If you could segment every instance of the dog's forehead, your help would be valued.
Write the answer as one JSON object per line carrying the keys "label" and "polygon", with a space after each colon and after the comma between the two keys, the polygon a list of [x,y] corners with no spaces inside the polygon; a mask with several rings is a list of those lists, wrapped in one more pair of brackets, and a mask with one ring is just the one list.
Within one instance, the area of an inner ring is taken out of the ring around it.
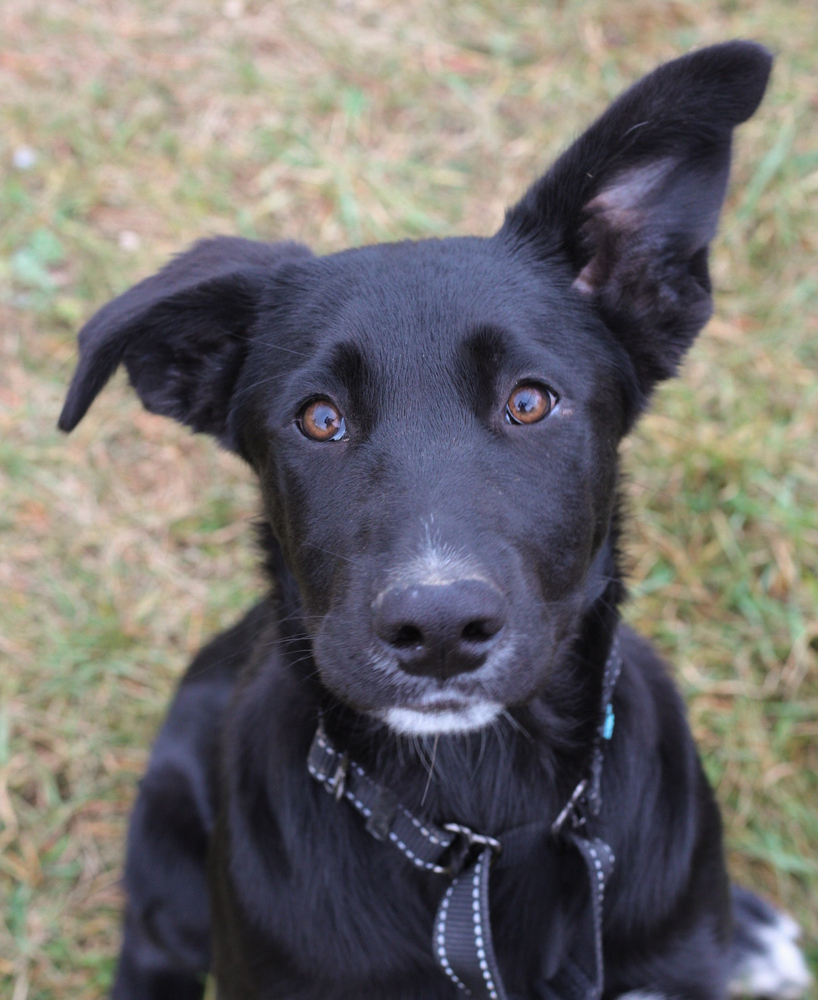
{"label": "dog's forehead", "polygon": [[312,368],[361,368],[379,385],[398,384],[421,377],[428,381],[455,382],[480,369],[496,373],[506,367],[516,369],[520,375],[541,373],[543,359],[579,378],[611,360],[604,331],[600,334],[586,306],[571,289],[569,276],[559,264],[528,258],[494,238],[468,237],[377,245],[348,251],[311,261],[299,284],[305,293],[296,305],[297,319],[314,332]]}
{"label": "dog's forehead", "polygon": [[318,279],[312,292],[313,302],[323,314],[326,334],[330,340],[358,346],[371,363],[389,370],[397,363],[415,360],[446,361],[477,333],[490,329],[510,344],[536,337],[539,342],[556,346],[570,333],[573,313],[565,301],[567,286],[556,269],[534,269],[514,257],[497,239],[453,238],[379,245],[345,252],[319,260],[317,268]]}

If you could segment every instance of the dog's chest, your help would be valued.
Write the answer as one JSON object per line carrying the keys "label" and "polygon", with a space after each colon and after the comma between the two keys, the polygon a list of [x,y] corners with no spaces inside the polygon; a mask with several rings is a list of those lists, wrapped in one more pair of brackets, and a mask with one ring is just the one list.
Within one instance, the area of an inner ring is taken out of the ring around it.
{"label": "dog's chest", "polygon": [[[397,997],[410,981],[426,996],[450,997],[452,988],[436,964],[431,946],[434,915],[451,880],[446,876],[418,870],[393,843],[379,841],[366,831],[363,817],[345,800],[337,801],[305,772],[301,773],[291,773],[292,788],[279,788],[270,805],[277,835],[257,864],[236,866],[239,895],[245,900],[258,897],[261,870],[265,870],[267,889],[264,922],[271,938],[265,949],[276,968],[293,967],[297,980],[327,991],[330,982],[348,990],[356,984],[372,996],[373,983],[383,984],[384,996]],[[575,859],[561,851],[549,835],[550,801],[543,787],[511,769],[498,770],[495,763],[483,761],[485,774],[463,769],[464,779],[446,794],[446,780],[428,790],[436,821],[463,820],[476,830],[497,833],[522,826],[531,829],[524,846],[509,863],[499,861],[491,875],[491,921],[498,958],[509,988],[532,996],[535,981],[555,970],[564,946],[567,907],[566,882],[574,878],[581,892],[584,887]],[[400,790],[411,797],[410,782]]]}

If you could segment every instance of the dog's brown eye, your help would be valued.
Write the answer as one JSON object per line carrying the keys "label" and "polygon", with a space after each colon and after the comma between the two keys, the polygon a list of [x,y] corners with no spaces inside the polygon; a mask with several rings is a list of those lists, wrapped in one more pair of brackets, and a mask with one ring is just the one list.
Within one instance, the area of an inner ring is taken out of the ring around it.
{"label": "dog's brown eye", "polygon": [[557,402],[557,398],[550,390],[543,386],[531,383],[527,383],[518,386],[512,393],[506,405],[506,417],[509,422],[516,424],[531,424],[539,421],[549,414]]}
{"label": "dog's brown eye", "polygon": [[322,442],[342,440],[346,434],[346,427],[344,417],[333,403],[326,399],[318,399],[308,404],[302,411],[297,421],[297,425],[304,435],[314,440]]}

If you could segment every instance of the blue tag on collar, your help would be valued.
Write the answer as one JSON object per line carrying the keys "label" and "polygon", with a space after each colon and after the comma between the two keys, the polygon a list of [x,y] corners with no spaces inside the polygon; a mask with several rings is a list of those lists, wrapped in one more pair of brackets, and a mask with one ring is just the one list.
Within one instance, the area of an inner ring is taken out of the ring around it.
{"label": "blue tag on collar", "polygon": [[610,740],[613,734],[615,722],[615,717],[612,705],[608,704],[606,707],[605,717],[603,723],[602,735],[605,740]]}

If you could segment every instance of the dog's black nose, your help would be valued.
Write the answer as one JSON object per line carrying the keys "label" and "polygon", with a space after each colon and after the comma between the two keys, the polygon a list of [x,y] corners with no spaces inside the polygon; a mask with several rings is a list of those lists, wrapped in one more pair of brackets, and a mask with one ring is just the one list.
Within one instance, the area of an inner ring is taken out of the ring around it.
{"label": "dog's black nose", "polygon": [[422,584],[390,587],[374,604],[374,625],[377,635],[391,648],[402,668],[411,674],[423,674],[444,678],[479,668],[485,661],[505,623],[505,603],[501,593],[488,583],[475,579],[466,579],[440,585]]}

